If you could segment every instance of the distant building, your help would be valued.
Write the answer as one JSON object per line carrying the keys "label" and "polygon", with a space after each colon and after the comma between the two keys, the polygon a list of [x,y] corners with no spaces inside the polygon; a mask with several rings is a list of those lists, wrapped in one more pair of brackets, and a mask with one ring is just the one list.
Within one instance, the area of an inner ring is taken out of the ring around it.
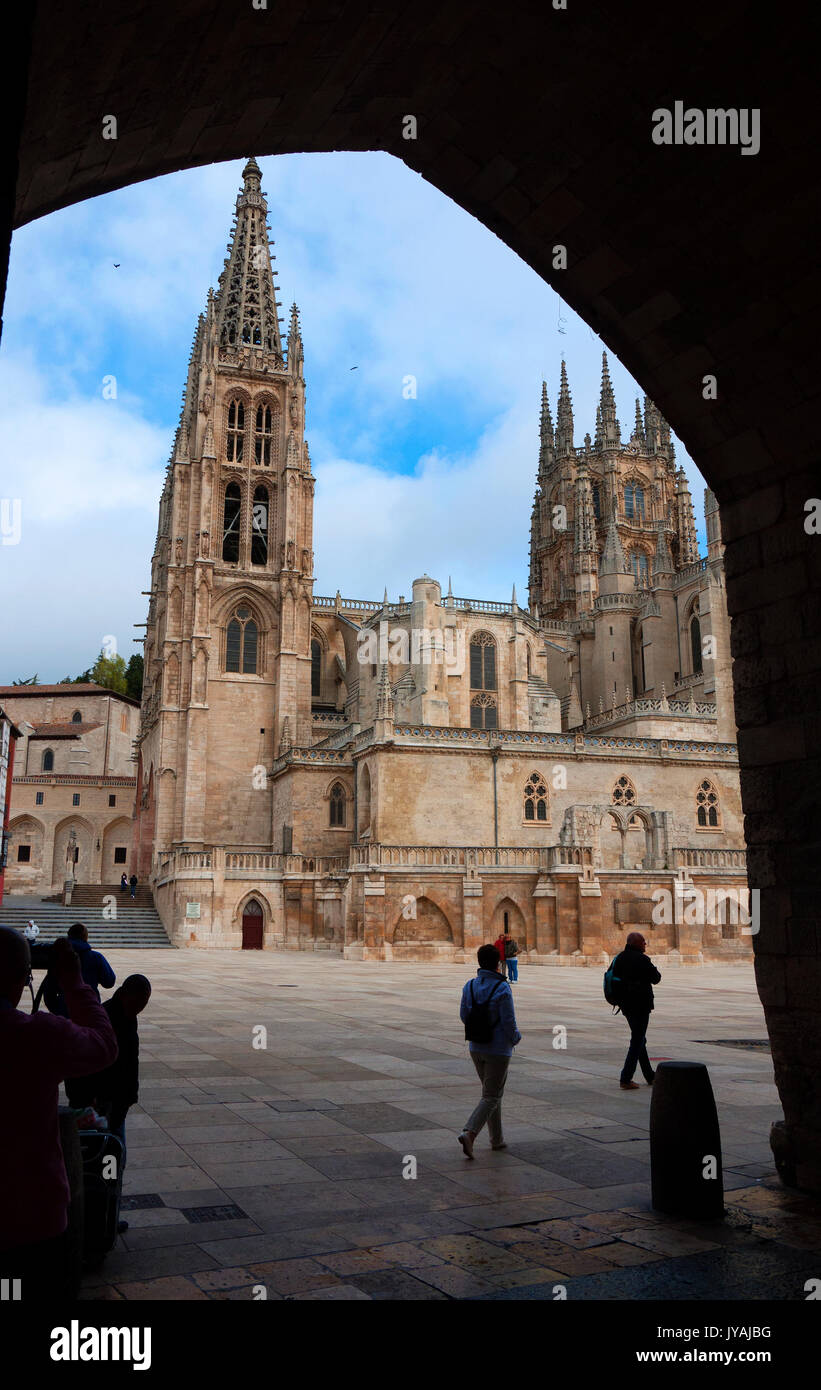
{"label": "distant building", "polygon": [[[709,554],[699,558],[687,479],[675,466],[669,428],[649,400],[623,443],[605,359],[595,439],[576,447],[569,387],[563,366],[555,430],[543,391],[537,490],[531,526],[530,605],[456,597],[427,574],[413,581],[410,599],[348,599],[313,595],[313,475],[305,435],[303,344],[296,305],[282,340],[259,166],[247,162],[226,267],[197,325],[179,423],[160,503],[146,634],[135,843],[137,873],[151,881],[158,909],[175,944],[340,951],[350,958],[464,958],[508,924],[533,964],[587,964],[616,951],[632,925],[645,929],[653,955],[686,962],[750,956],[750,937],[731,900],[746,889],[746,876],[721,541],[715,499],[707,497]],[[730,897],[708,920],[698,909],[712,888]],[[674,906],[653,916],[666,894]]]}
{"label": "distant building", "polygon": [[66,877],[68,844],[76,845],[74,875],[77,883],[114,884],[130,865],[136,781],[133,750],[139,727],[139,702],[92,683],[69,684],[0,687],[0,701],[20,731],[11,790],[10,827],[12,838],[6,874],[7,892],[49,893],[61,890]]}
{"label": "distant building", "polygon": [[0,705],[0,904],[2,904],[5,882],[5,874],[9,850],[9,833],[12,780],[15,755],[15,745],[20,732],[4,708]]}

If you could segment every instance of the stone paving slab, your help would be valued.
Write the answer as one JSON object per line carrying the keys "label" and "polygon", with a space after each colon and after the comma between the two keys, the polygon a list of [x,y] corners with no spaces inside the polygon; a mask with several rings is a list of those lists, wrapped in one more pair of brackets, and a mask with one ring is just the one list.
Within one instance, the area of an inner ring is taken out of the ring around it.
{"label": "stone paving slab", "polygon": [[[601,1002],[599,971],[524,968],[514,995],[523,1042],[513,1060],[502,1106],[508,1149],[494,1153],[481,1135],[474,1162],[466,1161],[455,1138],[479,1095],[457,1014],[461,988],[469,972],[460,965],[369,963],[292,953],[113,951],[110,959],[119,976],[138,970],[152,978],[154,993],[141,1023],[141,1104],[130,1111],[124,1193],[134,1202],[128,1230],[102,1266],[84,1279],[84,1299],[250,1300],[261,1282],[272,1300],[353,1301],[479,1299],[553,1299],[556,1282],[577,1299],[804,1297],[802,1275],[813,1278],[821,1243],[821,1205],[781,1187],[774,1175],[766,1134],[780,1113],[769,1054],[702,1043],[719,1016],[723,1038],[765,1038],[764,1021],[750,966],[720,966],[665,973],[651,1024],[650,1055],[707,1061],[722,1127],[727,1217],[719,1222],[682,1222],[651,1210],[648,1130],[651,1088],[625,1093],[617,1088],[628,1032]],[[253,1050],[251,1029],[262,1022],[268,1030],[268,1049]],[[553,1050],[554,1024],[567,1027],[567,1049]]]}

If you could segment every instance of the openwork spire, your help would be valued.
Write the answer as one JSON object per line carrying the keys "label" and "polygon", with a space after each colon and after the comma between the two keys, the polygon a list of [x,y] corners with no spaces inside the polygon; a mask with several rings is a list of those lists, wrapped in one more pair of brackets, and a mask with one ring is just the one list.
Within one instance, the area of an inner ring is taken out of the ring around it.
{"label": "openwork spire", "polygon": [[556,443],[556,453],[559,458],[572,453],[574,447],[573,436],[574,425],[572,403],[564,359],[561,366],[560,387],[557,410]]}
{"label": "openwork spire", "polygon": [[650,452],[656,452],[661,446],[661,416],[658,409],[646,394],[644,400],[644,429],[646,442]]}
{"label": "openwork spire", "polygon": [[676,475],[676,498],[679,568],[693,563],[699,559],[694,512],[686,475],[682,467]]}
{"label": "openwork spire", "polygon": [[603,447],[618,447],[621,442],[619,421],[616,416],[616,408],[606,352],[602,353],[602,376],[600,397],[601,429]]}
{"label": "openwork spire", "polygon": [[642,445],[646,443],[643,419],[639,400],[637,396],[635,406],[635,423],[631,439],[631,443]]}
{"label": "openwork spire", "polygon": [[[576,573],[596,573],[598,555],[592,491],[586,456],[579,462],[576,480],[574,530],[574,569]],[[589,441],[589,434],[585,439]]]}
{"label": "openwork spire", "polygon": [[250,158],[243,171],[243,188],[237,199],[236,218],[224,270],[220,277],[217,298],[217,335],[221,352],[237,352],[246,347],[259,348],[282,364],[283,355],[279,326],[279,311],[268,239],[267,204],[261,190],[261,172],[255,158]]}
{"label": "openwork spire", "polygon": [[555,440],[554,429],[548,396],[546,382],[543,381],[542,386],[540,422],[540,439],[539,470],[540,474],[550,467],[555,458]]}
{"label": "openwork spire", "polygon": [[629,569],[614,517],[609,522],[606,540],[599,567],[599,575],[628,573]]}

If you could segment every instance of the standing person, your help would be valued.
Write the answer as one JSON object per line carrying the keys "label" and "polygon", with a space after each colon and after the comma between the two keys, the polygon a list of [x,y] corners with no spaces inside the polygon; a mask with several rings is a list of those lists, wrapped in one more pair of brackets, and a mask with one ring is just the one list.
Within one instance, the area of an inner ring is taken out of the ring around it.
{"label": "standing person", "polygon": [[[104,956],[91,948],[88,939],[88,931],[83,923],[75,923],[68,929],[67,938],[79,958],[82,978],[93,990],[99,1002],[99,987],[112,988],[116,980],[115,973]],[[65,1017],[69,1017],[67,1005],[54,972],[49,971],[44,984],[43,997],[50,1013]]]}
{"label": "standing person", "polygon": [[494,943],[495,947],[499,954],[500,960],[500,972],[504,978],[506,975],[505,934],[508,928],[504,928]]}
{"label": "standing person", "polygon": [[126,892],[129,886],[129,882],[127,876],[124,871],[121,876],[120,885],[120,892]]}
{"label": "standing person", "polygon": [[507,969],[507,977],[510,982],[518,982],[518,966],[517,957],[519,953],[519,947],[517,942],[506,926],[502,939],[504,951],[504,958]]}
{"label": "standing person", "polygon": [[[495,1150],[506,1148],[502,1130],[501,1101],[513,1049],[522,1039],[515,1020],[512,991],[500,972],[501,958],[496,945],[486,944],[479,948],[477,956],[479,966],[476,977],[466,983],[463,989],[460,1008],[460,1018],[466,1026],[466,1036],[477,1030],[488,1037],[483,1041],[470,1040],[470,1053],[482,1086],[482,1097],[457,1138],[466,1157],[472,1160],[474,1141],[487,1121],[491,1146]],[[485,1015],[484,1019],[476,1020],[477,1005]]]}
{"label": "standing person", "polygon": [[620,1077],[620,1087],[627,1090],[639,1088],[633,1078],[637,1063],[648,1085],[653,1083],[655,1075],[647,1053],[646,1038],[650,1014],[654,1007],[653,985],[660,982],[661,974],[646,954],[646,941],[642,934],[634,931],[627,936],[624,950],[615,958],[614,973],[622,982],[621,1010],[630,1028],[630,1043]]}
{"label": "standing person", "polygon": [[135,873],[132,873],[129,881],[130,883],[131,897],[133,900],[136,896],[136,890],[138,883],[138,879]]}
{"label": "standing person", "polygon": [[[135,974],[128,977],[103,1006],[112,1025],[118,1046],[118,1056],[106,1069],[84,1078],[74,1086],[78,1104],[93,1106],[97,1112],[107,1117],[109,1133],[116,1135],[123,1144],[122,1170],[126,1162],[126,1144],[125,1123],[129,1108],[138,1101],[139,1081],[139,1040],[137,1018],[150,1000],[151,984],[144,975]],[[122,1220],[117,1228],[121,1232],[127,1229],[128,1223]]]}
{"label": "standing person", "polygon": [[117,1044],[111,1022],[91,987],[83,981],[80,959],[64,937],[53,945],[54,971],[70,1017],[20,1011],[18,1004],[31,971],[29,945],[23,936],[9,928],[0,927],[0,1111],[4,1118],[4,1139],[0,1147],[0,1268],[3,1278],[20,1278],[22,1298],[65,1297],[68,1274],[66,1236],[70,1193],[60,1141],[57,1086],[67,1073],[85,1075],[110,1065],[117,1056]]}

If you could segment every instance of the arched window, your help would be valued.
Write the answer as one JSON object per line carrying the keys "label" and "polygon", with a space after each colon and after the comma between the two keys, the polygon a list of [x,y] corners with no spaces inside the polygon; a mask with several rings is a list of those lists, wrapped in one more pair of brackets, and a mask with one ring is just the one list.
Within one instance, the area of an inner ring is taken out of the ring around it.
{"label": "arched window", "polygon": [[480,729],[496,729],[498,725],[496,699],[493,695],[483,693],[471,696],[470,713],[470,727]]}
{"label": "arched window", "polygon": [[690,623],[690,631],[692,662],[692,670],[693,674],[701,674],[703,670],[702,653],[702,644],[700,622],[698,614],[694,613]]}
{"label": "arched window", "polygon": [[622,775],[617,780],[613,790],[612,799],[612,804],[616,805],[627,806],[635,805],[637,801],[636,791],[634,785],[628,776]]}
{"label": "arched window", "polygon": [[700,828],[711,829],[718,829],[721,825],[720,801],[714,784],[710,780],[706,779],[700,783],[696,796],[697,816],[697,823]]}
{"label": "arched window", "polygon": [[524,793],[524,820],[528,822],[548,822],[548,792],[547,787],[541,775],[534,772],[529,778]]}
{"label": "arched window", "polygon": [[648,560],[646,554],[634,550],[631,554],[631,564],[635,579],[638,584],[646,584],[648,581]]}
{"label": "arched window", "polygon": [[49,772],[53,770],[54,766],[54,754],[52,749],[46,749],[42,756],[42,772]]}
{"label": "arched window", "polygon": [[258,466],[270,467],[271,461],[272,439],[272,411],[270,405],[259,405],[256,410],[255,425],[255,461]]}
{"label": "arched window", "polygon": [[630,482],[625,485],[625,517],[643,524],[645,517],[644,491],[639,483]]}
{"label": "arched window", "polygon": [[228,406],[227,415],[226,458],[228,462],[238,463],[243,459],[244,437],[244,405],[241,401],[231,400]]}
{"label": "arched window", "polygon": [[224,504],[224,517],[222,557],[225,562],[236,563],[239,559],[239,534],[241,507],[241,493],[239,485],[235,482],[231,482],[226,486]]}
{"label": "arched window", "polygon": [[363,765],[360,784],[358,803],[358,817],[359,821],[358,832],[360,837],[370,832],[371,810],[371,779],[367,765]]}
{"label": "arched window", "polygon": [[344,789],[341,783],[337,782],[332,786],[330,794],[330,810],[329,823],[332,828],[345,826],[345,812],[346,798]]}
{"label": "arched window", "polygon": [[496,645],[492,636],[486,632],[480,632],[473,635],[470,646],[470,690],[485,691],[496,691]]}
{"label": "arched window", "polygon": [[255,565],[266,565],[268,558],[269,510],[269,496],[267,488],[259,485],[254,492],[252,514],[251,539],[251,563]]}
{"label": "arched window", "polygon": [[598,485],[594,484],[592,488],[592,496],[594,515],[597,521],[601,521],[601,511],[600,490]]}
{"label": "arched window", "polygon": [[82,715],[79,710],[75,710],[72,716],[71,723],[82,723]]}
{"label": "arched window", "polygon": [[249,609],[244,606],[239,606],[228,623],[226,635],[226,671],[245,674],[256,674],[258,655],[258,626]]}
{"label": "arched window", "polygon": [[320,642],[316,639],[312,639],[311,644],[311,692],[312,698],[318,698],[321,693],[321,665],[322,651]]}

